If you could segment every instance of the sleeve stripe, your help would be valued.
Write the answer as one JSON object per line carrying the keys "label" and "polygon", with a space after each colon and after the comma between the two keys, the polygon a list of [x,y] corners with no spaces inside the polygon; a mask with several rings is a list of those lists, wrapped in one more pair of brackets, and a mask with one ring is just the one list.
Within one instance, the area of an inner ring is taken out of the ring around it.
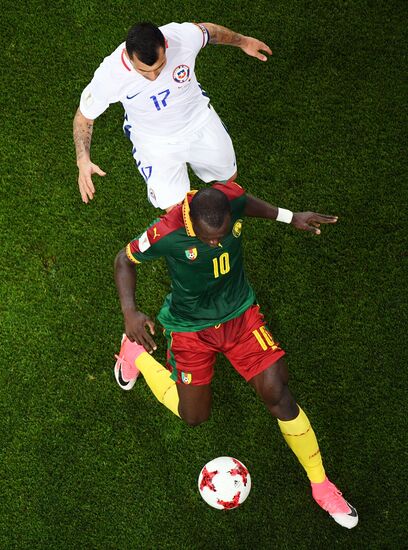
{"label": "sleeve stripe", "polygon": [[131,251],[131,244],[129,243],[126,247],[126,253],[128,258],[132,263],[136,264],[140,264],[141,262],[138,261],[133,255]]}
{"label": "sleeve stripe", "polygon": [[204,25],[195,23],[196,26],[200,28],[202,32],[202,36],[203,40],[201,48],[204,48],[207,44],[208,43],[210,38],[209,33],[207,29]]}

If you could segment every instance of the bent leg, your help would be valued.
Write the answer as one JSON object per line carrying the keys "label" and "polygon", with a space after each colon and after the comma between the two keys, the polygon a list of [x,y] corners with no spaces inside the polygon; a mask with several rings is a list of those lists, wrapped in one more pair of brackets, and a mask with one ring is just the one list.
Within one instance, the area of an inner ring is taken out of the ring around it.
{"label": "bent leg", "polygon": [[132,152],[137,167],[147,186],[147,196],[149,201],[154,207],[166,210],[183,200],[186,194],[190,189],[190,184],[185,157],[185,145],[177,142],[173,143],[162,143],[159,148],[156,142],[144,139],[143,141],[131,135],[133,146]]}
{"label": "bent leg", "polygon": [[305,470],[310,481],[314,483],[322,483],[325,479],[325,472],[317,440],[309,420],[304,412],[297,404],[287,385],[288,381],[288,372],[286,363],[282,357],[274,364],[264,371],[257,375],[250,381],[273,415],[278,418],[278,424],[285,440]]}
{"label": "bent leg", "polygon": [[180,416],[179,409],[179,399],[175,381],[171,377],[171,373],[148,353],[143,353],[135,360],[135,365],[142,373],[147,384],[158,401],[168,408],[171,412],[177,416]]}
{"label": "bent leg", "polygon": [[190,142],[190,147],[188,155],[186,159],[197,176],[204,182],[219,181],[225,182],[235,179],[237,172],[236,158],[232,141],[225,126],[215,111],[212,109],[209,118],[204,126],[198,131],[194,133]]}
{"label": "bent leg", "polygon": [[210,384],[206,385],[197,386],[181,384],[177,384],[177,388],[179,397],[179,408],[178,408],[180,417],[190,426],[196,426],[202,423],[208,419],[211,411],[212,397],[211,387]]}
{"label": "bent leg", "polygon": [[164,334],[167,340],[168,347],[167,352],[167,365],[173,380],[177,381],[176,387],[179,399],[178,411],[181,418],[189,425],[196,426],[207,420],[211,411],[212,396],[211,391],[211,381],[213,376],[216,353],[200,336],[203,331],[193,332],[176,332],[165,329]]}
{"label": "bent leg", "polygon": [[281,420],[285,421],[294,419],[298,415],[299,410],[295,400],[288,387],[288,371],[285,359],[281,358],[268,368],[250,379],[249,382],[255,389],[270,411],[272,415]]}
{"label": "bent leg", "polygon": [[141,371],[147,384],[157,399],[170,410],[191,426],[195,426],[200,424],[208,419],[211,411],[212,396],[210,384],[196,386],[188,384],[176,383],[171,377],[171,373],[148,353],[143,353],[135,362],[135,366]]}

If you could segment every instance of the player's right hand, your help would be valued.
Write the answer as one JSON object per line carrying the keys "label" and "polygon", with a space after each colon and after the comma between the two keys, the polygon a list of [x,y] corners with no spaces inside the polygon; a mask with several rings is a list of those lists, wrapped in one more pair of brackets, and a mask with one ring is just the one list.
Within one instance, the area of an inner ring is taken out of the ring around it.
{"label": "player's right hand", "polygon": [[[151,335],[155,334],[154,322],[142,312],[138,311],[130,311],[125,314],[125,332],[129,340],[143,346],[147,352],[152,353],[157,349],[157,347]],[[147,332],[146,327],[148,327],[150,334]]]}
{"label": "player's right hand", "polygon": [[105,176],[106,174],[99,166],[95,164],[89,160],[84,162],[78,163],[79,173],[78,182],[79,188],[83,202],[87,204],[89,200],[93,199],[95,191],[95,188],[91,177],[94,173],[100,176]]}

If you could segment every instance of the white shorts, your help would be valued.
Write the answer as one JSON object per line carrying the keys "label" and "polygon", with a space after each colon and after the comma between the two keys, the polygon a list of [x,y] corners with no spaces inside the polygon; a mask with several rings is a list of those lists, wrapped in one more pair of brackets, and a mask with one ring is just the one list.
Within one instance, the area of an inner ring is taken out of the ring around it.
{"label": "white shorts", "polygon": [[153,206],[164,210],[182,201],[190,188],[187,166],[187,162],[197,176],[206,183],[213,181],[226,181],[234,175],[237,169],[235,154],[231,138],[218,115],[211,107],[208,119],[200,129],[175,139],[162,139],[158,140],[139,138],[132,129],[131,125],[125,120],[124,128],[133,145],[133,154],[138,168],[146,183],[148,199]]}

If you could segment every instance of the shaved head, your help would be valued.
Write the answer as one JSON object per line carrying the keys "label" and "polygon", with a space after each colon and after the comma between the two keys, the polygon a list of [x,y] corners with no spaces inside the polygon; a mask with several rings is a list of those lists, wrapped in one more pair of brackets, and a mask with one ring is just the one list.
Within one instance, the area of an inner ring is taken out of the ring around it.
{"label": "shaved head", "polygon": [[190,204],[190,215],[193,221],[194,222],[200,224],[204,223],[207,227],[216,229],[220,228],[231,213],[230,203],[226,195],[219,190],[212,188],[205,188],[198,191],[194,196]]}
{"label": "shaved head", "polygon": [[219,190],[212,188],[204,188],[195,194],[190,204],[190,216],[196,236],[203,242],[212,247],[218,246],[222,240],[230,230],[231,220],[231,210],[230,203],[226,195]]}

